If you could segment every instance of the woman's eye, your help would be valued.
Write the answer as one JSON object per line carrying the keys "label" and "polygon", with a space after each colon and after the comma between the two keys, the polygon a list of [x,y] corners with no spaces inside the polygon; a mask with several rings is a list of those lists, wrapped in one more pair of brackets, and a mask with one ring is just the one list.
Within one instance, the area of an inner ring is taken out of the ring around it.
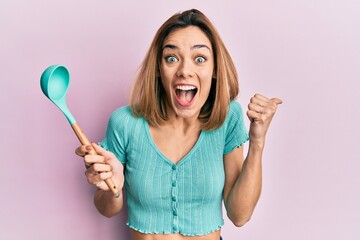
{"label": "woman's eye", "polygon": [[206,60],[204,57],[200,56],[198,57],[196,57],[195,60],[196,62],[201,63],[205,62]]}
{"label": "woman's eye", "polygon": [[178,59],[174,56],[167,56],[169,57],[165,57],[165,60],[170,63],[173,63],[178,61]]}

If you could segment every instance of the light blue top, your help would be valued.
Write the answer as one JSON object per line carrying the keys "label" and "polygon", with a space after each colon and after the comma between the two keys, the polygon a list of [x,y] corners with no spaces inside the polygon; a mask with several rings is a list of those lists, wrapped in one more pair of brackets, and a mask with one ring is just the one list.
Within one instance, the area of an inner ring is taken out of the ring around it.
{"label": "light blue top", "polygon": [[172,162],[157,148],[150,134],[148,123],[144,118],[137,118],[133,116],[129,106],[120,108],[113,112],[110,118],[105,138],[99,145],[114,153],[119,160],[125,164],[125,185],[128,210],[128,226],[142,233],[155,234],[163,234],[178,233],[191,236],[208,234],[219,229],[224,223],[222,215],[222,196],[225,179],[223,160],[223,156],[229,153],[235,148],[240,146],[248,140],[248,134],[244,124],[243,114],[240,104],[233,100],[230,105],[227,117],[224,123],[220,128],[210,131],[202,131],[196,143],[187,155],[176,164]]}

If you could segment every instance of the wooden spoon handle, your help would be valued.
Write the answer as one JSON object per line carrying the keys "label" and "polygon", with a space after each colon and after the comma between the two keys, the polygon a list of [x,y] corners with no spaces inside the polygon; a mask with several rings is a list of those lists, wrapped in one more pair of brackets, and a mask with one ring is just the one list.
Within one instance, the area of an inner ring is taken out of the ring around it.
{"label": "wooden spoon handle", "polygon": [[[73,128],[73,129],[81,144],[84,145],[91,145],[91,143],[84,133],[80,127],[77,123],[75,123],[70,126]],[[107,178],[109,179],[105,179],[105,181],[108,187],[109,187],[116,197],[118,197],[120,196],[120,192],[118,190],[116,186],[111,178]],[[95,155],[97,155],[96,151],[93,148],[91,152],[90,150],[90,154]]]}

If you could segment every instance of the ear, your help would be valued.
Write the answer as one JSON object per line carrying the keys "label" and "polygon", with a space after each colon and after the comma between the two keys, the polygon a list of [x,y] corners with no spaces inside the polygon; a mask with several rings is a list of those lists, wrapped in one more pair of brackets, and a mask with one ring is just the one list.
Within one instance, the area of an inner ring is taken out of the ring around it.
{"label": "ear", "polygon": [[218,78],[217,77],[217,75],[214,69],[212,77],[214,79]]}

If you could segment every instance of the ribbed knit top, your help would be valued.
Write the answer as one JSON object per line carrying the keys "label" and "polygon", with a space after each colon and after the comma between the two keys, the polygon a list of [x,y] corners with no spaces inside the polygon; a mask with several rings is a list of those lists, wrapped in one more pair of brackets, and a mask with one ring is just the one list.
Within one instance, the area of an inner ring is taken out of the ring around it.
{"label": "ribbed knit top", "polygon": [[125,185],[128,210],[128,226],[142,233],[153,234],[163,234],[178,233],[189,236],[206,235],[221,228],[224,222],[222,215],[222,196],[225,179],[223,160],[224,154],[230,153],[233,149],[242,145],[248,138],[248,134],[244,124],[242,108],[236,101],[232,101],[229,107],[227,118],[220,128],[210,131],[202,131],[196,143],[187,155],[176,164],[171,161],[158,149],[151,136],[148,123],[144,118],[137,118],[133,116],[129,106],[123,107],[114,111],[110,118],[105,138],[99,145],[114,153],[119,160],[125,165]]}

